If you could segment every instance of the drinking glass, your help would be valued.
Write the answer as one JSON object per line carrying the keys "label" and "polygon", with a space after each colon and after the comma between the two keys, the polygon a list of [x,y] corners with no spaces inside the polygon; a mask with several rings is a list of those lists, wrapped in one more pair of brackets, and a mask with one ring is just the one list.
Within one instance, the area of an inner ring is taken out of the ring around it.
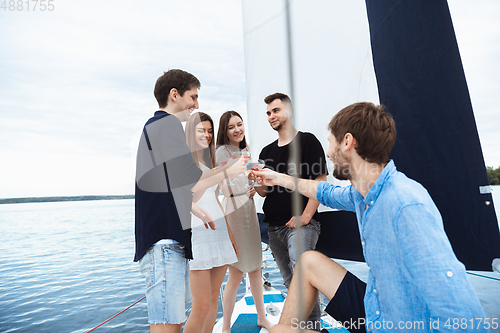
{"label": "drinking glass", "polygon": [[[236,151],[232,153],[232,159],[237,159],[243,157],[251,158],[250,157],[250,152],[246,151]],[[228,186],[237,185],[230,180],[233,180],[233,181],[237,178],[243,175],[243,173],[236,176],[231,179],[231,177],[229,177],[228,181],[225,186]],[[221,165],[223,166],[228,163],[226,162],[221,162]]]}
{"label": "drinking glass", "polygon": [[232,153],[232,158],[235,159],[243,157],[248,157],[249,159],[251,155],[249,151],[236,151]]}
{"label": "drinking glass", "polygon": [[[251,172],[252,171],[258,171],[263,169],[265,165],[265,161],[260,159],[256,161],[251,161],[247,162],[245,170],[245,173],[247,177]],[[258,178],[255,178],[253,184],[248,185],[247,183],[246,187],[254,187],[263,186],[259,184],[258,185],[257,179]]]}

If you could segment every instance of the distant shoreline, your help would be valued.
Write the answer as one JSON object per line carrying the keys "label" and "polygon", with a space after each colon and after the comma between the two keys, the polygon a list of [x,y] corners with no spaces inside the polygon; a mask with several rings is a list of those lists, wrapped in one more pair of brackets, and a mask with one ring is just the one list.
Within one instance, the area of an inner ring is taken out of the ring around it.
{"label": "distant shoreline", "polygon": [[[85,195],[81,196],[61,196],[39,197],[11,198],[0,199],[0,204],[30,203],[41,202],[54,202],[77,201],[82,201],[105,200],[133,199],[134,199],[136,195]],[[493,190],[500,189],[500,185],[491,185]]]}
{"label": "distant shoreline", "polygon": [[30,203],[37,202],[53,202],[76,201],[81,201],[104,200],[132,199],[136,197],[133,195],[85,195],[83,196],[63,196],[41,197],[12,198],[0,199],[0,204]]}

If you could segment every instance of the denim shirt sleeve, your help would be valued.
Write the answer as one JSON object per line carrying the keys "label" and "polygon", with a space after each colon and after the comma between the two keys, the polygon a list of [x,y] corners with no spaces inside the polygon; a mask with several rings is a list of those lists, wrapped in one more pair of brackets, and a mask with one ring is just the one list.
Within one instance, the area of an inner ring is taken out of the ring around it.
{"label": "denim shirt sleeve", "polygon": [[336,209],[348,211],[355,211],[355,203],[352,197],[352,186],[342,187],[334,185],[324,181],[322,181],[318,184],[316,197],[318,202],[323,205],[331,208]]}
{"label": "denim shirt sleeve", "polygon": [[485,317],[480,304],[467,278],[464,266],[455,256],[444,230],[441,218],[438,211],[422,204],[412,204],[401,207],[394,221],[396,234],[401,252],[403,264],[408,270],[412,280],[407,282],[411,283],[417,290],[416,291],[426,303],[430,318],[434,321],[440,319],[439,332],[453,331],[453,321],[456,317],[461,321],[465,318],[468,322],[467,332],[487,332],[483,325],[473,330],[470,319],[474,321]]}

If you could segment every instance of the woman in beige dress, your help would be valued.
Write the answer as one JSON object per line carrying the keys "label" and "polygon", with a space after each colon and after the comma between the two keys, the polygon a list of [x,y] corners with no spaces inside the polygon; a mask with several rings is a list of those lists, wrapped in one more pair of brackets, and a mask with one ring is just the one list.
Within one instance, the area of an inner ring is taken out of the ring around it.
{"label": "woman in beige dress", "polygon": [[[229,225],[238,248],[238,262],[230,265],[228,278],[223,297],[223,332],[230,332],[230,325],[238,288],[242,280],[243,273],[248,272],[252,295],[254,299],[258,316],[258,325],[269,329],[272,325],[266,316],[264,307],[262,281],[261,272],[262,256],[260,230],[253,198],[255,191],[254,187],[247,188],[248,178],[244,177],[238,177],[230,181],[233,185],[221,187],[224,197],[222,204]],[[241,116],[235,111],[227,111],[220,118],[217,140],[216,160],[218,164],[226,162],[231,158],[233,152],[244,151],[249,151],[245,138],[245,130]]]}

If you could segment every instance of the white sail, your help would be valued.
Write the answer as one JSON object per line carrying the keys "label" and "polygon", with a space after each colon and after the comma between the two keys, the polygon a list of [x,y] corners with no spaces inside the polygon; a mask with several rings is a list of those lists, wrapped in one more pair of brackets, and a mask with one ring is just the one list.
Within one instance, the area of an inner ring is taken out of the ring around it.
{"label": "white sail", "polygon": [[[295,126],[298,130],[310,132],[316,135],[326,152],[328,134],[327,125],[336,112],[347,105],[360,101],[369,101],[379,104],[378,93],[371,52],[369,32],[365,0],[344,1],[340,0],[313,2],[302,0],[294,0],[290,5],[294,86],[292,100],[294,107]],[[285,1],[242,0],[247,95],[248,137],[253,156],[257,156],[262,148],[276,139],[278,135],[270,126],[267,120],[264,98],[272,93],[281,92],[291,95],[286,22]],[[334,183],[338,182],[330,175],[327,180]],[[263,201],[256,196],[257,208]],[[321,205],[320,210],[328,210]]]}
{"label": "white sail", "polygon": [[[290,6],[294,80],[295,88],[293,99],[295,114],[295,125],[297,129],[314,133],[326,148],[327,124],[336,112],[345,106],[358,101],[371,101],[378,104],[378,92],[373,67],[365,2],[361,0],[346,1],[336,0],[321,2],[321,6],[304,0],[294,0]],[[288,53],[286,30],[285,1],[242,0],[246,75],[249,138],[253,153],[257,155],[260,149],[278,137],[269,125],[265,114],[266,106],[263,100],[266,96],[275,92],[290,93]]]}

